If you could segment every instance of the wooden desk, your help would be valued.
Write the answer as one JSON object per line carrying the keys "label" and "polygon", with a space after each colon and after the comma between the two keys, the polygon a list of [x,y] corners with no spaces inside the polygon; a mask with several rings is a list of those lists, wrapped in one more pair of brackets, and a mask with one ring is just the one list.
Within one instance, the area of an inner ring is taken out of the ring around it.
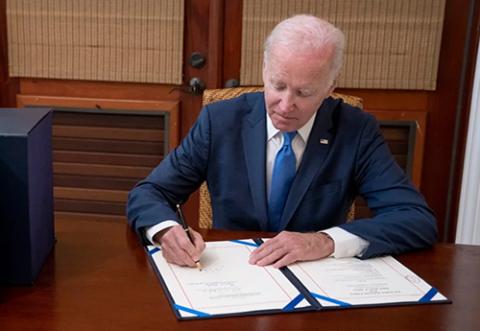
{"label": "wooden desk", "polygon": [[[56,222],[56,232],[58,242],[34,287],[0,287],[0,330],[173,330],[240,330],[244,331],[261,330],[349,330],[480,330],[480,246],[439,245],[432,249],[403,255],[398,259],[452,300],[453,304],[372,308],[364,308],[330,311],[188,321],[177,321],[174,316],[157,279],[135,234],[129,230],[125,224],[80,221],[76,222]],[[211,231],[203,233],[208,240],[217,240],[252,237],[253,233]]]}

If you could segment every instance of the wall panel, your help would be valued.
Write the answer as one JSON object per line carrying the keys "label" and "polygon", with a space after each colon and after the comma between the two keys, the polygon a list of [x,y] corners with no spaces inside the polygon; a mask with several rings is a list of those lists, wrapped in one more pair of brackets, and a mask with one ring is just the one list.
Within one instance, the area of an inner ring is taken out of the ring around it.
{"label": "wall panel", "polygon": [[114,1],[74,0],[7,0],[9,67],[10,77],[27,77],[107,81],[165,83],[180,84],[182,80],[182,71],[184,24],[184,1],[170,0],[118,0]]}
{"label": "wall panel", "polygon": [[[178,144],[178,104],[174,102],[136,101],[54,97],[18,95],[19,106],[50,106],[54,109],[53,124],[53,160],[55,211],[57,217],[76,219],[82,217],[93,219],[125,220],[125,207],[129,191],[140,180],[146,177],[154,166],[158,164],[169,150]],[[158,104],[167,106],[159,109]],[[93,104],[97,107],[87,107]]]}
{"label": "wall panel", "polygon": [[347,44],[345,55],[344,67],[338,81],[338,86],[345,88],[365,88],[431,90],[435,90],[443,24],[445,0],[326,0],[322,1],[306,0],[243,0],[243,16],[242,51],[240,81],[242,85],[261,85],[263,41],[277,23],[286,18],[295,14],[307,13],[326,19],[340,28],[346,35]]}

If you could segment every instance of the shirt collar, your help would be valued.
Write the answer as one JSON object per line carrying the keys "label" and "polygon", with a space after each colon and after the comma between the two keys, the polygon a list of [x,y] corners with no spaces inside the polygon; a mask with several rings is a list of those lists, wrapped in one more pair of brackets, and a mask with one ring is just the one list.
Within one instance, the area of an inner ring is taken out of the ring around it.
{"label": "shirt collar", "polygon": [[[314,123],[316,115],[318,111],[317,110],[305,124],[304,126],[303,126],[299,129],[297,131],[300,136],[305,143],[307,142]],[[267,141],[269,141],[274,137],[280,132],[277,128],[275,128],[267,112],[266,118],[267,116]]]}

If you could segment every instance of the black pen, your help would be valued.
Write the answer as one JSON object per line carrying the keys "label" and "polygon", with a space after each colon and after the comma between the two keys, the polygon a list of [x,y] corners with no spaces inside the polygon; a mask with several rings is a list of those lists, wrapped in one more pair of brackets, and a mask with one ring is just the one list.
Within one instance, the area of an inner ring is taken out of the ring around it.
{"label": "black pen", "polygon": [[[190,234],[190,230],[183,216],[183,214],[181,210],[180,204],[175,205],[177,209],[177,213],[179,217],[180,222],[189,239],[194,246],[194,242],[191,232]],[[199,260],[195,261],[195,262],[197,269],[202,270],[202,267]]]}

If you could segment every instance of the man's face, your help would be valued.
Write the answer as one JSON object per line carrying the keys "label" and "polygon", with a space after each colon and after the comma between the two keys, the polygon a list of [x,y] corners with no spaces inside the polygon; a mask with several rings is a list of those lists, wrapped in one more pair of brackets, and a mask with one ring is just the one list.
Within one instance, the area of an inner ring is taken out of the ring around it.
{"label": "man's face", "polygon": [[333,82],[329,74],[331,52],[302,52],[273,46],[268,59],[268,63],[264,63],[263,76],[265,91],[265,100],[267,111],[275,128],[283,132],[288,132],[298,130],[312,117],[325,99],[333,89]]}

